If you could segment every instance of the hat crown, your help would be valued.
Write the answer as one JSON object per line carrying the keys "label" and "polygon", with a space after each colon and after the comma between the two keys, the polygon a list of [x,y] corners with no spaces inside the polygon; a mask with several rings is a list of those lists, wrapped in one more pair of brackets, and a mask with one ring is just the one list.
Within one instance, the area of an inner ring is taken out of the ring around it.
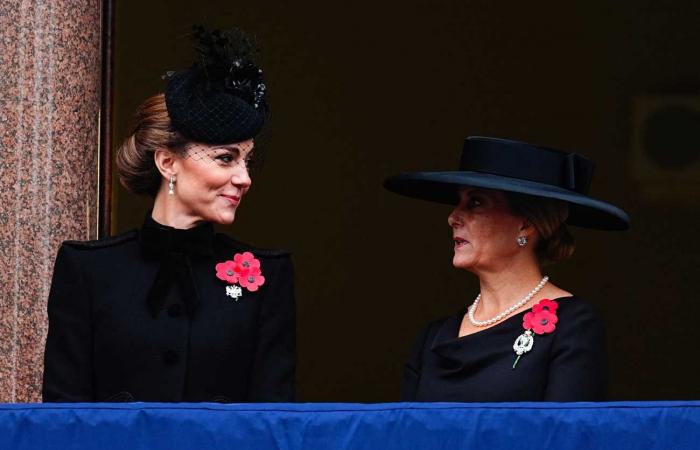
{"label": "hat crown", "polygon": [[459,189],[466,186],[489,189],[551,199],[566,202],[569,209],[568,224],[604,230],[623,230],[629,228],[629,216],[621,209],[611,204],[587,196],[594,169],[594,163],[581,155],[510,140],[486,137],[468,137],[463,147],[459,171],[421,172],[404,173],[385,179],[384,186],[389,190],[405,196],[454,205],[460,201]]}
{"label": "hat crown", "polygon": [[576,153],[568,153],[553,149],[511,140],[485,137],[470,137],[465,140],[461,156],[459,170],[491,174],[546,184],[555,186],[585,195],[589,190],[594,170],[594,162]]}
{"label": "hat crown", "polygon": [[255,137],[262,129],[268,117],[269,110],[266,98],[266,87],[262,75],[262,71],[254,62],[254,48],[252,42],[242,31],[235,29],[228,31],[215,30],[209,31],[201,27],[194,27],[193,36],[197,53],[197,60],[190,68],[171,77],[165,91],[166,104],[173,127],[188,139],[209,144],[225,144],[247,140]]}

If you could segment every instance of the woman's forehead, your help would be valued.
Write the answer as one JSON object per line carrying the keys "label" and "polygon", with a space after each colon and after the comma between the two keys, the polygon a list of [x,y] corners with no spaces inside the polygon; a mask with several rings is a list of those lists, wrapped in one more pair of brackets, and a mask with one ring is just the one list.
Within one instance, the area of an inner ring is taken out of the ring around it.
{"label": "woman's forehead", "polygon": [[459,189],[460,196],[469,196],[477,194],[492,195],[498,195],[502,194],[502,191],[484,188],[467,186],[464,186]]}
{"label": "woman's forehead", "polygon": [[459,195],[460,201],[466,201],[475,196],[488,200],[495,204],[507,204],[508,200],[505,192],[500,190],[490,189],[486,188],[465,186],[459,190]]}
{"label": "woman's forehead", "polygon": [[254,141],[252,139],[248,140],[234,143],[224,144],[194,144],[209,150],[217,150],[222,149],[232,151],[251,151],[254,147]]}
{"label": "woman's forehead", "polygon": [[254,144],[252,140],[229,144],[213,144],[193,143],[188,146],[187,151],[189,157],[198,156],[213,155],[223,150],[232,153],[236,153],[245,155],[251,152],[254,148]]}

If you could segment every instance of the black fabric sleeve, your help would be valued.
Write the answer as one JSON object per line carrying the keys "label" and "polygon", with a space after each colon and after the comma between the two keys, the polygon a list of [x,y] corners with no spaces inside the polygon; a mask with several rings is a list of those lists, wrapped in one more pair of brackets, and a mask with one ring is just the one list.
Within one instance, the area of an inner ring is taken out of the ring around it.
{"label": "black fabric sleeve", "polygon": [[294,272],[291,257],[284,257],[279,262],[275,274],[269,278],[270,285],[261,306],[255,357],[248,390],[248,401],[255,402],[294,402],[295,390],[296,343],[296,320],[294,286]]}
{"label": "black fabric sleeve", "polygon": [[420,380],[422,365],[422,357],[427,336],[431,326],[429,325],[422,330],[416,338],[408,361],[404,366],[403,378],[401,388],[401,401],[406,402],[416,401],[416,396],[418,385]]}
{"label": "black fabric sleeve", "polygon": [[44,373],[42,394],[44,402],[93,402],[92,367],[92,333],[90,305],[79,265],[76,260],[77,251],[64,244],[60,248],[56,259],[48,303],[49,328],[44,357]]}
{"label": "black fabric sleeve", "polygon": [[591,305],[583,302],[577,302],[576,308],[571,308],[559,315],[559,322],[551,352],[548,379],[544,401],[566,402],[571,401],[605,401],[607,390],[607,363],[604,324]]}

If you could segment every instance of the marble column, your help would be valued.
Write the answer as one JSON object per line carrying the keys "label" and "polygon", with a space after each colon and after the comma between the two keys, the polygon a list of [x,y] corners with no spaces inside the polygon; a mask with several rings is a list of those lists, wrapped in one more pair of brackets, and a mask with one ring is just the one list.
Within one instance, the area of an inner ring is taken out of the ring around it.
{"label": "marble column", "polygon": [[100,108],[101,49],[100,44],[101,0],[1,0],[0,5],[0,402],[40,402],[43,362],[43,350],[47,329],[46,304],[56,252],[62,240],[94,238],[96,233],[98,160],[98,123]]}

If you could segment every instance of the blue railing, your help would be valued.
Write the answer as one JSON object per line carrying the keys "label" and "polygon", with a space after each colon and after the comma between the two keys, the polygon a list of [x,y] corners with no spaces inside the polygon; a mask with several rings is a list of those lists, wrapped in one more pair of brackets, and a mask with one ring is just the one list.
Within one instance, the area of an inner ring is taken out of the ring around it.
{"label": "blue railing", "polygon": [[700,402],[541,403],[466,404],[446,403],[326,404],[167,404],[145,403],[117,404],[0,404],[0,449],[131,449],[257,449],[379,449],[383,450],[432,449],[526,450],[606,449],[621,450],[662,449],[667,450],[700,449]]}

